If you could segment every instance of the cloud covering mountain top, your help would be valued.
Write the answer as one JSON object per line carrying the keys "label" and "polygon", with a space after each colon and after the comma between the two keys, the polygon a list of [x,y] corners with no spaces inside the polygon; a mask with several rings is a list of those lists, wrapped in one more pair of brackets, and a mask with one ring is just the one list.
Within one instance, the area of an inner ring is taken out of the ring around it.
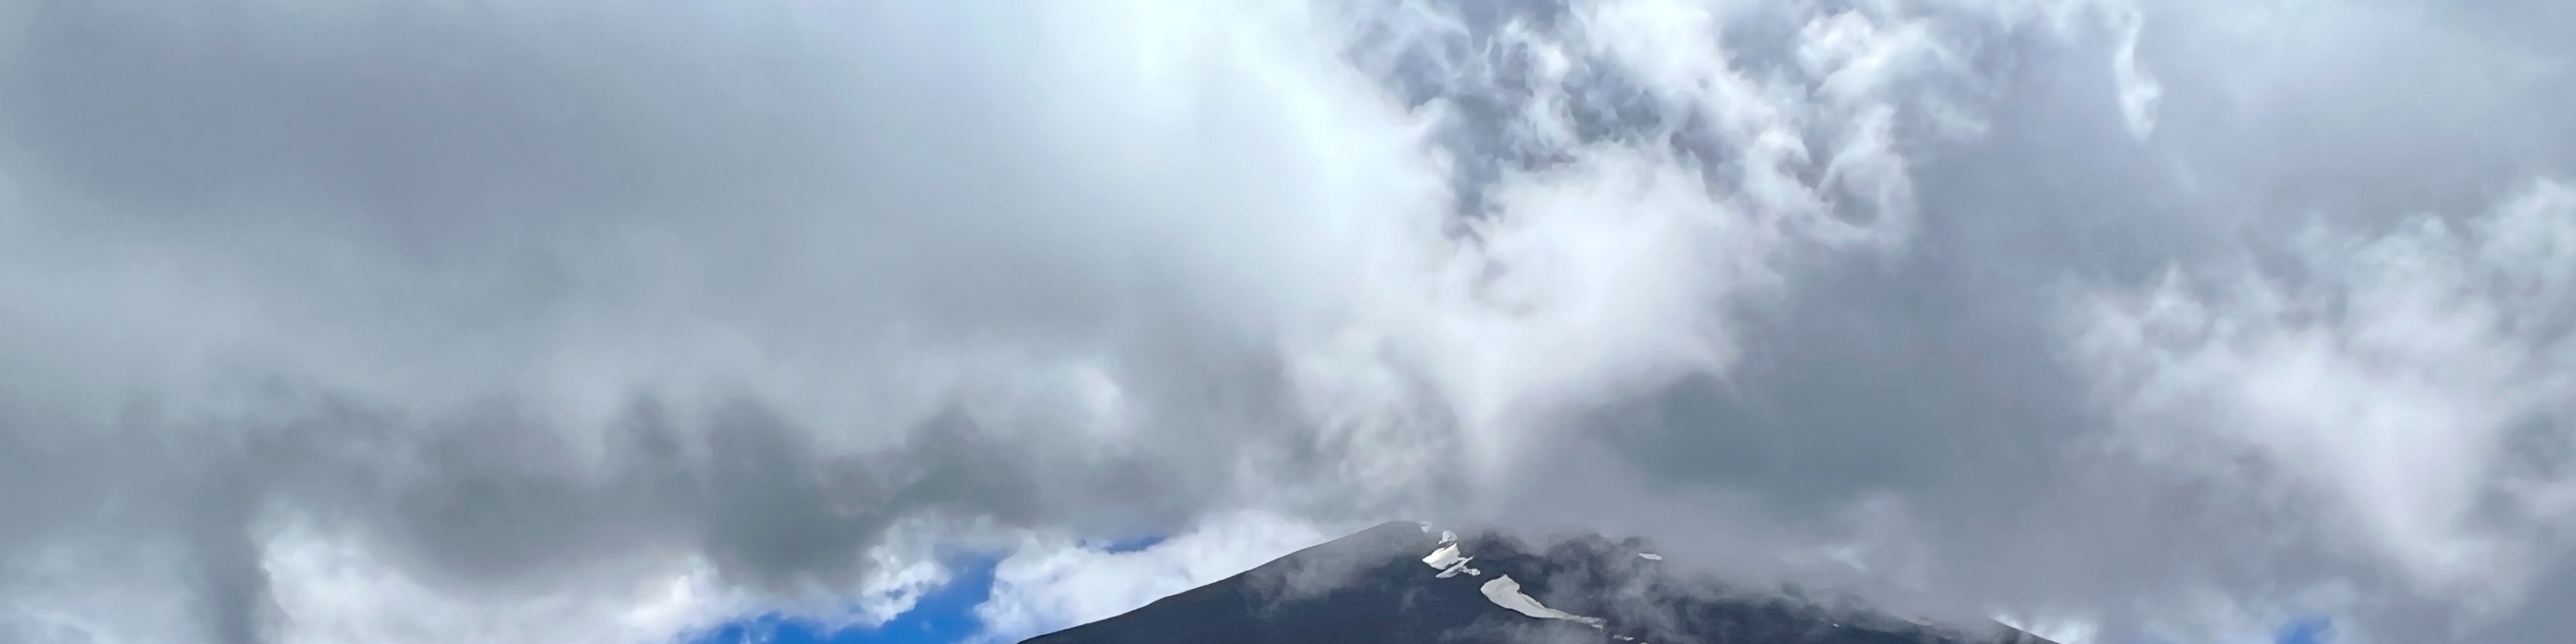
{"label": "cloud covering mountain top", "polygon": [[649,641],[768,609],[879,621],[937,580],[947,548],[1078,557],[1077,538],[1178,533],[1248,517],[1313,536],[1389,518],[1652,536],[1677,559],[1744,579],[1841,582],[1937,611],[2081,622],[2111,642],[2146,632],[2176,639],[2322,613],[2367,642],[2541,642],[2576,626],[2549,608],[2576,594],[2569,281],[2576,255],[2576,51],[2546,28],[2576,17],[2553,2],[1985,0],[1646,0],[843,3],[0,2],[0,635],[0,641]]}

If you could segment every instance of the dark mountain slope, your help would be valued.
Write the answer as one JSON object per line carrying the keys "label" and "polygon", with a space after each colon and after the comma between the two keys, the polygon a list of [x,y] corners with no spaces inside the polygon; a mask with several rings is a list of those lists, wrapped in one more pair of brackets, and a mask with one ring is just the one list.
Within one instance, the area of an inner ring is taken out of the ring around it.
{"label": "dark mountain slope", "polygon": [[1169,597],[1122,615],[1028,640],[1026,644],[1414,644],[1491,642],[1657,644],[2049,644],[2044,640],[1997,625],[1986,638],[1947,632],[1896,619],[1840,616],[1782,597],[1730,593],[1668,573],[1641,542],[1592,538],[1561,542],[1540,552],[1491,533],[1464,540],[1411,523],[1391,523],[1303,550],[1244,573]]}

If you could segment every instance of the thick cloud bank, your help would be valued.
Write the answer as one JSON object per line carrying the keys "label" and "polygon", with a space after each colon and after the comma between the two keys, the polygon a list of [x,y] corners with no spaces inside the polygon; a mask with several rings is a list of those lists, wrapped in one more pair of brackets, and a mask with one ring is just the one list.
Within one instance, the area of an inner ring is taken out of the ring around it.
{"label": "thick cloud bank", "polygon": [[[1118,610],[1101,602],[1222,575],[1307,540],[1388,517],[1652,536],[1672,559],[1747,579],[1832,579],[1935,611],[2001,615],[2100,641],[2190,640],[2324,614],[2360,642],[2545,642],[2576,628],[2576,348],[2576,60],[2565,2],[2102,0],[1372,0],[600,3],[0,0],[0,642],[660,642],[735,615],[777,610],[860,623],[885,619],[945,576],[944,553],[1009,552],[986,616],[1019,631]],[[1106,555],[1072,543],[1168,533],[1182,554]]]}

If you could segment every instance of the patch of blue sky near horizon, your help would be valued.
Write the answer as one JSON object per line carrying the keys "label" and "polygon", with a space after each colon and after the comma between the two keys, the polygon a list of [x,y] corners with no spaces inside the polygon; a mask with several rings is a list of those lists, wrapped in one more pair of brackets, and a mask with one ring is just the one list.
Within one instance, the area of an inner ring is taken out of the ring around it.
{"label": "patch of blue sky near horizon", "polygon": [[688,644],[946,644],[966,641],[981,631],[981,622],[974,617],[974,608],[990,599],[997,556],[977,556],[950,563],[951,578],[920,596],[911,607],[876,626],[839,626],[773,613],[748,616],[724,624],[686,640]]}
{"label": "patch of blue sky near horizon", "polygon": [[[2212,644],[2336,644],[2341,641],[2334,636],[2335,632],[2331,618],[2320,615],[2312,615],[2293,618],[2272,628],[2269,632],[2248,633],[2238,637],[2230,637]],[[2138,639],[2135,644],[2194,644],[2190,642],[2155,638]],[[2083,644],[2084,641],[2062,643],[2065,644]]]}
{"label": "patch of blue sky near horizon", "polygon": [[[977,556],[950,563],[955,576],[922,595],[912,606],[878,626],[837,626],[775,613],[748,616],[721,625],[687,640],[688,644],[955,644],[974,641],[986,631],[975,610],[991,600],[999,556]],[[1086,541],[1081,547],[1111,554],[1142,552],[1166,541],[1161,535]]]}
{"label": "patch of blue sky near horizon", "polygon": [[2333,632],[2331,619],[2323,617],[2308,617],[2294,620],[2277,628],[2273,639],[2275,644],[2332,644],[2335,640],[2331,636]]}

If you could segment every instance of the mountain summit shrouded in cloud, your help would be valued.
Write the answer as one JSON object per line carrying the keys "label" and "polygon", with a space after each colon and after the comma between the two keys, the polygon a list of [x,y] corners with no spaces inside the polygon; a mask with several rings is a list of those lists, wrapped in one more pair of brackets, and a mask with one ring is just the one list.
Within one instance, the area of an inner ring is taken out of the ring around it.
{"label": "mountain summit shrouded in cloud", "polygon": [[1731,588],[1672,572],[1660,554],[1641,550],[1635,540],[1616,542],[1596,536],[1562,541],[1535,553],[1506,536],[1468,536],[1397,521],[1299,551],[1226,579],[1160,599],[1132,612],[1027,640],[1027,644],[1116,644],[1217,641],[1249,644],[1501,642],[1594,643],[1708,642],[1722,644],[2052,644],[2002,624],[1940,625],[1771,593]]}
{"label": "mountain summit shrouded in cloud", "polygon": [[[850,627],[881,623],[962,575],[953,562],[997,560],[978,619],[995,634],[1031,635],[1117,614],[1395,516],[1526,534],[1640,534],[1678,565],[1738,584],[1827,588],[1962,624],[2001,618],[2066,644],[2216,640],[2318,618],[2354,642],[2553,642],[2576,627],[2576,343],[2576,52],[2567,2],[2136,0],[1068,0],[1055,2],[0,0],[0,642],[665,642],[761,614]],[[1164,534],[1147,556],[1095,545]]]}

